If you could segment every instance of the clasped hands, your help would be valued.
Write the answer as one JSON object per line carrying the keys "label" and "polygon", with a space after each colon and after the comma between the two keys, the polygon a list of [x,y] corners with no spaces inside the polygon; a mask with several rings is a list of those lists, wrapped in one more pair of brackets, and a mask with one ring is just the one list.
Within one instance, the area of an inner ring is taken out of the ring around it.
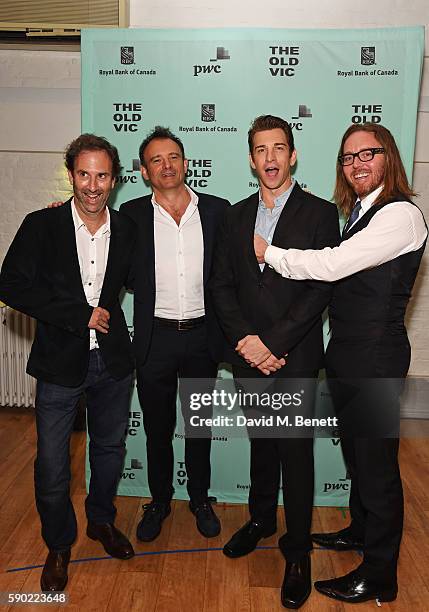
{"label": "clasped hands", "polygon": [[286,361],[284,357],[278,358],[267,348],[258,335],[247,335],[238,342],[235,350],[253,367],[257,367],[263,374],[267,375],[278,370],[286,364]]}

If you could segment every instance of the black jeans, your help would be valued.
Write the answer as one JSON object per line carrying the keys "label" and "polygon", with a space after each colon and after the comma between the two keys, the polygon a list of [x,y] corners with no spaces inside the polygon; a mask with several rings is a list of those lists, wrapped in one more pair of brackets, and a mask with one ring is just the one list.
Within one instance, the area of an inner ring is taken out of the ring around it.
{"label": "black jeans", "polygon": [[89,457],[91,472],[89,491],[85,504],[87,519],[96,523],[113,522],[116,514],[116,509],[113,502],[123,465],[131,386],[131,375],[117,381],[109,376],[100,353],[97,349],[90,352],[89,366],[85,381],[77,387],[66,387],[38,380],[36,399],[37,453],[35,464],[35,484],[36,504],[41,519],[43,539],[50,550],[61,551],[71,546],[77,536],[76,519],[69,493],[71,475],[69,445],[79,397],[85,391],[87,400],[87,418],[89,437]]}
{"label": "black jeans", "polygon": [[[174,494],[173,481],[174,459],[172,441],[176,423],[176,401],[179,377],[189,379],[212,379],[214,384],[218,366],[212,359],[208,350],[206,325],[185,331],[180,331],[160,326],[155,323],[150,350],[144,366],[137,367],[137,384],[139,399],[142,409],[144,426],[147,439],[148,482],[153,502],[168,503]],[[197,505],[206,500],[210,482],[211,471],[210,466],[211,435],[209,431],[206,438],[185,438],[185,463],[188,480],[187,489],[190,499]],[[184,406],[187,398],[182,398]]]}

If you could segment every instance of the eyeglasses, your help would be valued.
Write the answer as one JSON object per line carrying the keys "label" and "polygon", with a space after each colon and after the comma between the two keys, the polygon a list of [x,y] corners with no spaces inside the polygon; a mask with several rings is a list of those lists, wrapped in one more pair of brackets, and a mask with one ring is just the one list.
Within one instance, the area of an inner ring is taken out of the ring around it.
{"label": "eyeglasses", "polygon": [[358,157],[361,162],[365,162],[370,161],[374,158],[374,155],[384,153],[384,148],[371,148],[365,149],[360,151],[356,153],[349,153],[338,157],[338,162],[343,166],[353,165],[355,157]]}

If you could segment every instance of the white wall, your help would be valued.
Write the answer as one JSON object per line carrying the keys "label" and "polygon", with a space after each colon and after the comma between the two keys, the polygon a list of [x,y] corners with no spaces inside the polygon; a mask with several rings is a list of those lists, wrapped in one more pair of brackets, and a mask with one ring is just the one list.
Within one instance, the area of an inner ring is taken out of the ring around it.
{"label": "white wall", "polygon": [[[80,54],[76,52],[0,50],[0,262],[24,214],[54,199],[64,197],[69,193],[64,171],[62,153],[66,144],[80,132]],[[273,0],[264,3],[259,0],[163,0],[130,0],[130,22],[132,27],[167,28],[242,27],[353,28],[426,24],[426,46],[423,84],[420,104],[414,173],[414,188],[421,195],[416,201],[429,217],[429,11],[426,0],[373,0],[369,9],[353,0],[310,0],[292,3],[285,0]],[[429,376],[429,247],[418,278],[408,318],[408,325],[413,351],[411,374]]]}

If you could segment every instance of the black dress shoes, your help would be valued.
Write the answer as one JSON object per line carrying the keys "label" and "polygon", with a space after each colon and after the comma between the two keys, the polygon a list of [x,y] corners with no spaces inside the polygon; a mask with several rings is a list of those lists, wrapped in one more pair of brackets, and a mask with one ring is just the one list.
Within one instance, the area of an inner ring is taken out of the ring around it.
{"label": "black dress shoes", "polygon": [[297,609],[301,607],[310,595],[311,589],[311,563],[309,553],[297,562],[292,562],[286,561],[286,565],[285,574],[281,590],[281,602],[284,607],[292,609]]}
{"label": "black dress shoes", "polygon": [[272,535],[276,532],[276,529],[267,530],[262,524],[254,521],[250,521],[240,528],[225,545],[223,549],[223,554],[231,558],[236,558],[247,555],[255,549],[260,539],[268,537]]}
{"label": "black dress shoes", "polygon": [[121,533],[113,524],[109,523],[97,524],[92,522],[88,522],[87,531],[87,535],[90,539],[100,541],[107,553],[113,557],[120,559],[128,559],[134,556],[135,553],[131,544],[124,534]]}
{"label": "black dress shoes", "polygon": [[206,538],[216,537],[221,532],[221,525],[219,520],[215,513],[209,500],[199,504],[189,503],[189,508],[196,518],[196,524],[199,531]]}
{"label": "black dress shoes", "polygon": [[67,571],[71,553],[69,549],[65,551],[59,552],[50,551],[46,559],[41,578],[41,588],[42,592],[63,591],[67,583],[68,579]]}
{"label": "black dress shoes", "polygon": [[364,546],[363,539],[357,537],[352,534],[349,527],[348,527],[337,532],[327,533],[316,533],[312,534],[312,538],[313,542],[325,548],[339,551],[354,550],[363,550]]}
{"label": "black dress shoes", "polygon": [[152,502],[143,506],[144,512],[143,516],[137,527],[137,537],[140,541],[149,542],[157,538],[161,531],[163,521],[171,513],[171,507],[169,503]]}
{"label": "black dress shoes", "polygon": [[319,581],[315,582],[315,587],[317,591],[331,598],[349,603],[359,603],[375,599],[381,602],[387,602],[394,601],[397,596],[397,585],[395,580],[388,583],[377,582],[361,575],[359,568],[342,577],[329,580]]}

